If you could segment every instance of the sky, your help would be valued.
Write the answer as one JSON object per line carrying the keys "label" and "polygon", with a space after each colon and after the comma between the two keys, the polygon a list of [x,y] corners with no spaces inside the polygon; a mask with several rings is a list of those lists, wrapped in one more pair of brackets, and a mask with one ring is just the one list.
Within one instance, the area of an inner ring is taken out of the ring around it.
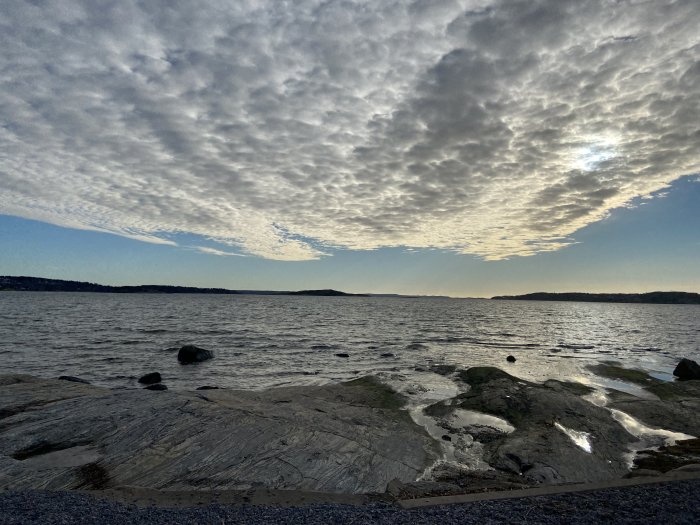
{"label": "sky", "polygon": [[548,0],[226,1],[2,1],[0,13],[0,274],[54,277],[114,284],[174,284],[251,289],[333,288],[359,292],[484,296],[535,291],[700,291],[700,4],[695,0]]}

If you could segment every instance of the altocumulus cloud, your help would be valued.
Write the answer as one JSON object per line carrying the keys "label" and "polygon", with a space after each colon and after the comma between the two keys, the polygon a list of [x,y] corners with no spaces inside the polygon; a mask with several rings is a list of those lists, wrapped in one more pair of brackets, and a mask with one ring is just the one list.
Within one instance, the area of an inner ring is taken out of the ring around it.
{"label": "altocumulus cloud", "polygon": [[[367,249],[390,246],[442,248],[493,259],[557,249],[572,241],[570,234],[639,196],[648,196],[682,176],[700,171],[700,4],[695,0],[545,0],[295,1],[35,1],[2,0],[0,10],[0,212],[72,227],[105,231],[152,242],[172,243],[173,233],[196,234],[246,253],[279,260],[313,259],[334,248]],[[233,253],[206,247],[208,253]]]}

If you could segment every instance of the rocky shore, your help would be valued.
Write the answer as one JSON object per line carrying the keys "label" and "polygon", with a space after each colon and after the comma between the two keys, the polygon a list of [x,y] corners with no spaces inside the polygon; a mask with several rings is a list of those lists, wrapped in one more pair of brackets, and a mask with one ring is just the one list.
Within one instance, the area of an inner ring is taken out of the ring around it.
{"label": "rocky shore", "polygon": [[[461,384],[459,395],[424,408],[417,423],[405,408],[406,399],[373,376],[326,386],[276,388],[259,392],[216,389],[185,391],[142,389],[108,389],[80,382],[77,378],[48,379],[19,375],[0,376],[0,490],[50,489],[119,490],[128,487],[174,491],[247,491],[258,488],[349,494],[374,494],[374,500],[391,500],[429,496],[524,488],[536,485],[593,482],[639,475],[659,475],[671,471],[700,469],[700,380],[663,382],[609,363],[600,375],[624,377],[643,388],[644,397],[609,389],[604,396],[584,384],[551,380],[541,384],[522,380],[494,367],[478,367],[462,370],[448,367],[435,371]],[[654,450],[640,451],[649,443],[657,440]],[[151,374],[144,382],[156,381]]]}

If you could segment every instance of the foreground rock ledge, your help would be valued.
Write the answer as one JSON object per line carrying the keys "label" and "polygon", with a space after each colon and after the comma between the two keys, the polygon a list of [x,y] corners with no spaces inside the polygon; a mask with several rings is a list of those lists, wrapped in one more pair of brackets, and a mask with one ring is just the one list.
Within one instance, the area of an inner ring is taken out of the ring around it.
{"label": "foreground rock ledge", "polygon": [[438,457],[435,442],[400,409],[403,399],[372,377],[328,386],[279,388],[260,392],[221,390],[198,392],[112,390],[85,384],[17,375],[0,376],[0,488],[27,489],[101,489],[125,485],[176,490],[246,489],[260,484],[271,488],[353,493],[383,491],[390,479],[414,480]]}

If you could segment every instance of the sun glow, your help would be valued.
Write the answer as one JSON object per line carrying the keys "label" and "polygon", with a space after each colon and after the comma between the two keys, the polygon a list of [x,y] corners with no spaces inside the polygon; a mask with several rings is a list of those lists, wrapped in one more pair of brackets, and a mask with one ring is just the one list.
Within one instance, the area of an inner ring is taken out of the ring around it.
{"label": "sun glow", "polygon": [[598,169],[602,164],[619,156],[618,144],[618,140],[610,135],[603,137],[596,137],[582,141],[583,145],[575,149],[573,153],[573,164],[575,168],[584,171],[593,171]]}

